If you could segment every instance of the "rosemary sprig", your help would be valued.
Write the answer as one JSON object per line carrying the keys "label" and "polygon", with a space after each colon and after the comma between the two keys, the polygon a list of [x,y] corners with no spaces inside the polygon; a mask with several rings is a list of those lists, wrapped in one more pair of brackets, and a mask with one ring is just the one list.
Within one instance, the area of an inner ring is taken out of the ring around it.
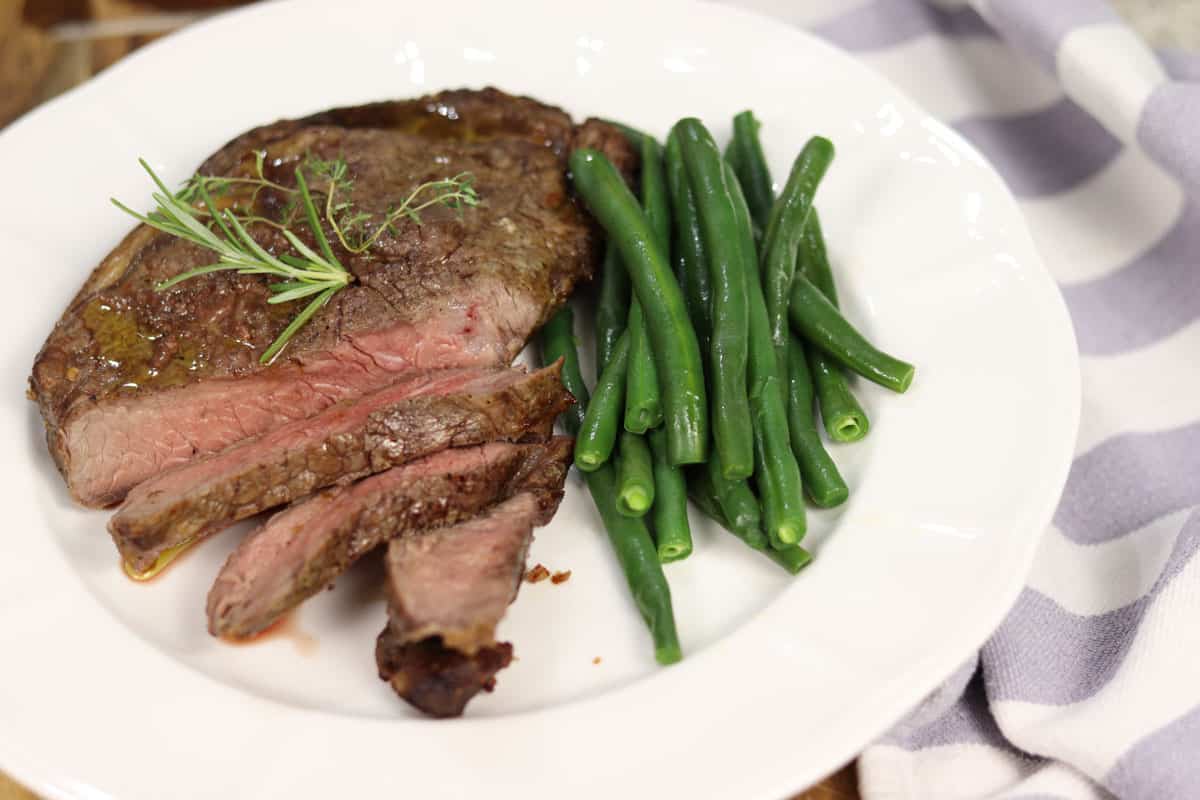
{"label": "rosemary sprig", "polygon": [[[402,218],[407,218],[419,225],[421,221],[420,212],[435,205],[442,205],[454,208],[478,205],[478,197],[473,185],[473,174],[464,172],[450,178],[423,183],[413,190],[398,207],[390,209],[373,233],[363,234],[354,242],[350,242],[351,232],[360,228],[370,221],[370,216],[362,212],[355,212],[349,203],[337,204],[334,199],[339,186],[345,186],[345,181],[331,180],[326,197],[326,218],[330,220],[332,229],[343,247],[351,253],[359,254],[367,250],[387,231],[397,233],[393,223]],[[434,196],[423,199],[430,192]]]}
{"label": "rosemary sprig", "polygon": [[[265,152],[258,151],[253,177],[234,178],[194,175],[177,194],[170,191],[143,158],[138,160],[159,190],[151,195],[157,207],[144,216],[113,198],[112,202],[120,209],[146,225],[217,253],[217,262],[186,271],[156,285],[160,292],[189,279],[220,271],[268,275],[284,279],[269,285],[272,295],[267,302],[274,304],[313,298],[261,355],[260,363],[270,363],[299,329],[339,291],[355,279],[337,258],[324,231],[318,208],[303,171],[307,166],[315,178],[325,181],[323,215],[343,249],[355,255],[366,251],[403,216],[420,225],[420,211],[436,204],[457,208],[479,204],[470,172],[419,185],[397,208],[390,210],[373,232],[365,232],[373,216],[354,209],[349,201],[336,202],[335,195],[340,190],[347,192],[352,188],[345,160],[323,161],[310,156],[295,171],[295,190],[266,179],[263,169]],[[219,211],[212,196],[223,194],[236,184],[254,187],[248,204],[252,210],[259,192],[267,187],[289,198],[280,222],[253,215],[238,216],[236,205]],[[246,229],[251,223],[263,223],[278,229],[298,254],[273,255],[256,242]],[[299,210],[317,245],[316,251],[304,243],[291,228]]]}

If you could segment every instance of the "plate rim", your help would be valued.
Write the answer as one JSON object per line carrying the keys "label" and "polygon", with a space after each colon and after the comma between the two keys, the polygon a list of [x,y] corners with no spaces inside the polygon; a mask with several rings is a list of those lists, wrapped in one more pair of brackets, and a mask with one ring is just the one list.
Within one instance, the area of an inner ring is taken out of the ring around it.
{"label": "plate rim", "polygon": [[[1051,302],[1049,310],[1057,319],[1055,335],[1071,354],[1069,375],[1063,377],[1068,386],[1066,430],[1071,434],[1061,436],[1054,459],[1055,491],[1046,493],[1037,508],[1028,514],[1042,531],[1027,538],[1019,566],[1006,594],[992,597],[984,614],[981,610],[972,617],[971,635],[960,634],[954,646],[946,646],[913,662],[886,687],[877,687],[877,705],[888,708],[875,716],[888,718],[876,726],[875,736],[884,732],[914,704],[890,687],[897,683],[907,683],[906,695],[921,700],[963,661],[963,653],[974,653],[1000,623],[1022,589],[1042,537],[1056,507],[1072,461],[1081,410],[1081,383],[1078,350],[1065,301],[1045,266],[1009,188],[1004,184],[1003,192],[1022,228],[1014,234],[1029,239],[1037,274],[1049,292],[1042,298]],[[318,6],[316,0],[271,0],[265,3],[224,11],[146,45],[102,73],[25,114],[0,133],[0,150],[17,131],[37,124],[54,109],[77,102],[79,98],[102,93],[183,38],[208,36],[210,30],[244,17],[276,13],[281,6]],[[756,10],[713,3],[704,5],[724,13],[754,19],[806,41],[806,46],[819,48],[893,95],[902,99],[909,108],[949,130],[893,82],[850,54],[800,28]],[[0,724],[0,739],[7,745],[0,752],[0,762],[12,777],[48,797],[78,797],[55,781],[54,770],[33,755],[8,757],[23,751],[4,732]],[[561,705],[521,712],[515,716],[545,718],[568,712],[574,713],[612,702],[614,696],[668,680],[682,670],[700,671],[713,648],[706,648],[677,667],[613,690]],[[503,728],[509,716],[494,718],[471,718],[454,723],[482,728]],[[755,787],[755,796],[784,795],[796,789],[796,782],[790,780],[787,786]],[[848,743],[836,749],[845,761],[856,755],[862,745]],[[969,143],[963,143],[995,174],[995,168]],[[336,716],[323,711],[291,710],[301,715]],[[204,679],[231,691],[239,691],[205,675]],[[672,0],[670,4],[680,8],[689,5],[685,0]],[[386,724],[401,724],[424,721],[395,720]],[[820,776],[806,773],[800,782]],[[630,0],[620,0],[633,8],[636,4]],[[969,638],[973,643],[969,648],[963,643]]]}

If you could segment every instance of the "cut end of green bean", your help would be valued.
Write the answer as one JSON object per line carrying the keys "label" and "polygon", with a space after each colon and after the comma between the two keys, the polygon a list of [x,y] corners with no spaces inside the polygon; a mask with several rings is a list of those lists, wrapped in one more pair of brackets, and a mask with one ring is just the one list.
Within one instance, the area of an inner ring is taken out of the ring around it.
{"label": "cut end of green bean", "polygon": [[594,472],[606,463],[604,460],[590,453],[581,453],[577,451],[575,455],[575,464],[578,469],[585,472]]}
{"label": "cut end of green bean", "polygon": [[622,492],[618,499],[618,511],[625,516],[638,517],[645,515],[653,503],[653,496],[640,487],[633,487]]}
{"label": "cut end of green bean", "polygon": [[692,547],[682,544],[672,543],[658,546],[659,559],[661,563],[669,563],[687,558],[692,552]]}
{"label": "cut end of green bean", "polygon": [[661,412],[656,416],[652,411],[645,409],[640,409],[627,412],[624,419],[624,429],[632,433],[643,434],[652,428],[662,421]]}
{"label": "cut end of green bean", "polygon": [[682,660],[682,652],[679,644],[676,642],[656,647],[655,657],[658,663],[664,666],[677,663]]}
{"label": "cut end of green bean", "polygon": [[776,538],[785,545],[794,545],[798,543],[806,531],[797,528],[796,526],[789,524],[780,524],[776,530]]}
{"label": "cut end of green bean", "polygon": [[706,448],[700,449],[673,447],[669,456],[669,463],[673,466],[686,466],[704,463],[708,457],[708,452]]}
{"label": "cut end of green bean", "polygon": [[823,508],[832,508],[840,505],[848,499],[849,493],[848,488],[844,485],[832,486],[821,491],[814,491],[811,483],[806,483],[806,488],[813,503],[817,506]]}
{"label": "cut end of green bean", "polygon": [[826,425],[827,431],[832,439],[840,443],[851,443],[859,441],[866,436],[869,430],[869,423],[865,417],[854,414],[838,415]]}
{"label": "cut end of green bean", "polygon": [[905,362],[898,362],[903,367],[898,372],[896,376],[896,384],[890,388],[899,393],[903,393],[907,391],[911,385],[915,374],[915,367]]}

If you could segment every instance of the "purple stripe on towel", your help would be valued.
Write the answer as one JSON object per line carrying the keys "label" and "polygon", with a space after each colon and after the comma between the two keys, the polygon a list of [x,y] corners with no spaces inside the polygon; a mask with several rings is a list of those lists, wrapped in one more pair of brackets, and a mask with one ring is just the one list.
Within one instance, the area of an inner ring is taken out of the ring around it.
{"label": "purple stripe on towel", "polygon": [[994,32],[972,8],[963,6],[949,11],[921,0],[875,0],[810,29],[813,33],[845,49],[852,51],[867,51],[894,46],[929,33],[959,36],[995,36]]}
{"label": "purple stripe on towel", "polygon": [[1020,754],[1005,739],[989,710],[981,676],[977,673],[967,685],[959,701],[949,708],[943,715],[918,729],[909,731],[900,736],[890,735],[884,741],[910,751],[934,747],[962,744],[974,744],[987,745],[1014,754]]}
{"label": "purple stripe on towel", "polygon": [[1048,108],[1026,114],[971,118],[956,123],[954,127],[977,147],[997,168],[1015,194],[1024,197],[1046,195],[1070,189],[1098,172],[1118,155],[1121,149],[1121,143],[1087,112],[1070,100],[1063,99]]}
{"label": "purple stripe on towel", "polygon": [[1104,783],[1118,796],[1127,800],[1154,800],[1193,797],[1200,787],[1200,705],[1172,722],[1143,738],[1121,756],[1104,778]]}
{"label": "purple stripe on towel", "polygon": [[1152,588],[1135,602],[1104,614],[1083,616],[1068,612],[1047,596],[1031,589],[1024,589],[1015,606],[983,650],[987,694],[991,702],[1011,700],[1049,705],[1064,705],[1078,702],[1092,696],[1111,680],[1132,644],[1144,616],[1161,591],[1178,575],[1200,548],[1200,513],[1192,513],[1182,528],[1166,564]]}
{"label": "purple stripe on towel", "polygon": [[896,727],[886,736],[885,741],[913,749],[905,743],[929,726],[936,725],[938,721],[952,711],[954,707],[962,701],[964,693],[968,685],[977,674],[979,667],[979,655],[977,651],[929,695]]}
{"label": "purple stripe on towel", "polygon": [[1157,51],[1157,55],[1165,71],[1172,80],[1181,81],[1200,82],[1200,51],[1188,50],[1173,48],[1165,48]]}
{"label": "purple stripe on towel", "polygon": [[1155,161],[1177,177],[1190,189],[1200,191],[1200,83],[1171,82],[1158,87],[1151,94],[1143,108],[1137,131],[1138,142]]}
{"label": "purple stripe on towel", "polygon": [[[1200,204],[1192,200],[1186,203],[1173,227],[1148,250],[1117,271],[1094,280],[1063,287],[1062,292],[1072,315],[1080,351],[1083,355],[1104,355],[1131,351],[1159,341],[1200,317]],[[1131,196],[1123,202],[1137,202]]]}
{"label": "purple stripe on towel", "polygon": [[1066,537],[1080,544],[1099,544],[1135,531],[1163,516],[1200,503],[1200,421],[1174,430],[1149,433],[1125,433],[1106,440],[1074,460],[1053,522]]}
{"label": "purple stripe on towel", "polygon": [[989,0],[987,7],[989,20],[1011,45],[1030,54],[1049,72],[1055,73],[1057,50],[1063,38],[1074,29],[1097,23],[1120,22],[1119,18],[1105,0]]}

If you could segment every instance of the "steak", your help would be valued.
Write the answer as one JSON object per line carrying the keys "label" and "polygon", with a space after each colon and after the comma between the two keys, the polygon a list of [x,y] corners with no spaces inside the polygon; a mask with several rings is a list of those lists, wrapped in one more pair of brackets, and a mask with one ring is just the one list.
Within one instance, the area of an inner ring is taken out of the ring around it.
{"label": "steak", "polygon": [[[595,120],[576,127],[562,110],[488,89],[451,91],[411,100],[339,109],[257,128],[231,141],[199,167],[202,174],[236,177],[252,175],[258,151],[264,153],[265,176],[283,187],[295,187],[294,169],[307,158],[346,160],[354,208],[379,220],[423,182],[471,172],[480,204],[459,210],[436,205],[423,211],[419,222],[402,217],[366,252],[356,255],[338,246],[332,231],[326,233],[355,280],[318,311],[270,366],[259,365],[259,357],[300,309],[295,303],[269,304],[268,279],[223,271],[157,291],[157,283],[214,260],[208,250],[139,225],[98,265],[64,313],[36,358],[29,386],[44,419],[49,448],[75,499],[87,506],[115,505],[135,485],[173,467],[393,383],[407,370],[508,365],[532,333],[592,270],[597,260],[599,235],[568,192],[565,159],[574,146],[602,147],[621,168],[629,171],[637,159],[616,129]],[[268,188],[245,200],[259,217],[280,220],[285,206],[282,193]],[[255,222],[249,232],[267,250],[285,254],[291,247],[275,227]],[[302,226],[297,234],[312,246],[312,233]]]}
{"label": "steak", "polygon": [[149,569],[164,553],[224,529],[231,524],[336,483],[343,483],[396,466],[446,448],[521,439],[569,406],[572,401],[559,380],[559,364],[531,374],[513,368],[487,369],[472,368],[411,373],[398,383],[355,400],[344,401],[321,412],[172,469],[135,486],[109,524],[109,531],[126,562],[140,573]]}
{"label": "steak", "polygon": [[467,703],[481,690],[490,692],[494,689],[496,673],[511,664],[513,649],[511,643],[503,642],[481,648],[471,654],[445,647],[437,636],[409,643],[393,632],[389,624],[378,637],[376,645],[376,661],[381,679],[388,682],[399,695],[419,710],[434,717],[445,718],[461,715]]}
{"label": "steak", "polygon": [[352,485],[330,489],[277,514],[240,544],[224,565],[209,594],[207,607],[210,634],[235,639],[253,636],[329,584],[353,562],[382,543],[416,530],[458,524],[518,492],[538,490],[544,497],[559,498],[572,452],[572,439],[557,436],[544,444],[492,443],[474,447],[450,449],[364,479]]}
{"label": "steak", "polygon": [[404,699],[427,714],[439,717],[458,716],[476,692],[493,688],[495,673],[511,661],[512,645],[495,641],[496,627],[519,590],[534,525],[546,524],[557,505],[557,496],[539,497],[537,492],[521,492],[471,521],[390,540],[386,559],[389,623],[377,640],[376,657],[380,675]]}

